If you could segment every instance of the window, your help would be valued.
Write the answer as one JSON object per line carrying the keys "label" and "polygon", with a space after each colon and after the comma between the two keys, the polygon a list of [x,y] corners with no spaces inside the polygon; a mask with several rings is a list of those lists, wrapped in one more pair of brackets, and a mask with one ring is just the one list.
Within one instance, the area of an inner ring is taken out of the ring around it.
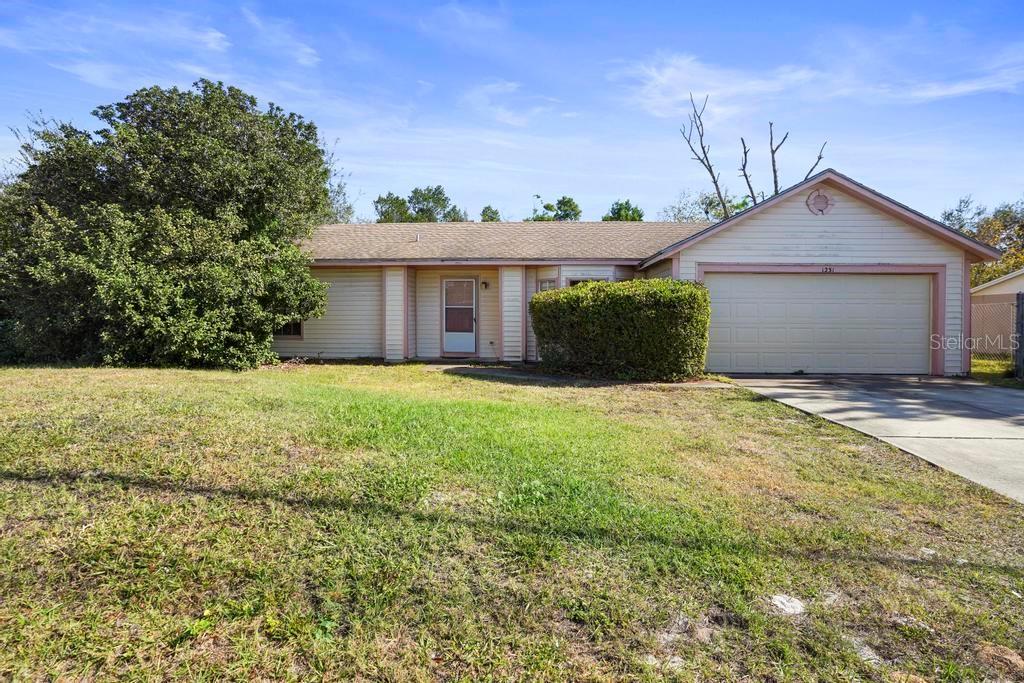
{"label": "window", "polygon": [[587,278],[571,278],[567,280],[568,286],[573,286],[584,282],[601,281],[608,281],[608,278],[604,277],[591,277]]}
{"label": "window", "polygon": [[288,323],[287,323],[275,332],[275,336],[281,337],[302,338],[302,321],[293,321]]}
{"label": "window", "polygon": [[557,281],[554,279],[539,279],[538,282],[538,291],[546,291],[557,288]]}

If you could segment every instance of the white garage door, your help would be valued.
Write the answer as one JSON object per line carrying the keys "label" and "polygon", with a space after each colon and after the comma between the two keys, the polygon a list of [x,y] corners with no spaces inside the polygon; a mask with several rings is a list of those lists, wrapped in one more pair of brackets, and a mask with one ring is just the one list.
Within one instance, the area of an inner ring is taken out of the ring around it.
{"label": "white garage door", "polygon": [[708,369],[714,372],[784,373],[802,371],[809,373],[860,373],[925,374],[929,371],[930,307],[931,285],[929,275],[811,274],[765,274],[713,273],[706,275],[712,306]]}

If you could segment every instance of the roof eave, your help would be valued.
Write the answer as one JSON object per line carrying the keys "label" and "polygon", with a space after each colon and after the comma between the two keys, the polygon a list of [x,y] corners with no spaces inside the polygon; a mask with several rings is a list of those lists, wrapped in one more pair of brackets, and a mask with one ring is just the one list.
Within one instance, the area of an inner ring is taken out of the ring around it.
{"label": "roof eave", "polygon": [[975,293],[981,291],[990,287],[1015,278],[1024,275],[1024,267],[1006,274],[1000,277],[972,288],[970,292]]}
{"label": "roof eave", "polygon": [[381,258],[347,259],[314,258],[312,265],[316,267],[367,266],[399,266],[406,265],[413,266],[442,265],[508,265],[512,266],[535,265],[584,264],[623,265],[636,267],[644,259],[635,257],[584,258],[570,257],[515,258],[467,257],[463,258]]}

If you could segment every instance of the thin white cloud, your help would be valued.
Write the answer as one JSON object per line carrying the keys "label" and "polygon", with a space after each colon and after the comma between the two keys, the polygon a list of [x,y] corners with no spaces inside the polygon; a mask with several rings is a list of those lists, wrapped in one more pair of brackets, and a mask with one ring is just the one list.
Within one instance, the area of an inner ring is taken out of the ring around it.
{"label": "thin white cloud", "polygon": [[[810,102],[842,98],[910,104],[989,93],[1017,93],[1024,89],[1024,43],[1008,45],[989,58],[979,57],[980,51],[970,52],[968,57],[957,51],[955,62],[937,40],[922,40],[916,27],[913,35],[879,37],[871,44],[855,39],[842,40],[819,64],[784,65],[765,69],[733,67],[706,61],[693,54],[660,54],[648,60],[616,68],[609,73],[609,79],[629,83],[631,102],[655,116],[677,118],[688,113],[690,92],[696,97],[710,96],[709,116],[726,117],[773,101]],[[938,71],[956,75],[939,81],[930,76]]]}
{"label": "thin white cloud", "polygon": [[749,71],[705,63],[695,55],[660,55],[651,61],[617,69],[610,74],[613,79],[631,81],[634,85],[633,100],[658,117],[678,117],[690,109],[690,93],[697,97],[709,96],[709,115],[726,116],[749,104],[753,99],[777,95],[797,89],[815,81],[820,75],[813,70],[803,67],[785,66],[764,72]]}
{"label": "thin white cloud", "polygon": [[502,124],[517,127],[526,127],[534,116],[552,110],[549,104],[535,104],[539,101],[547,102],[558,101],[541,96],[520,95],[521,84],[513,81],[498,80],[469,89],[462,97],[462,102],[477,113]]}
{"label": "thin white cloud", "polygon": [[296,36],[289,23],[280,20],[261,17],[248,7],[243,7],[241,11],[243,16],[251,27],[256,30],[262,40],[267,46],[284,54],[301,66],[310,67],[316,66],[321,60],[317,51],[311,46]]}
{"label": "thin white cloud", "polygon": [[88,84],[103,88],[116,89],[124,89],[126,85],[125,72],[123,68],[115,64],[100,61],[81,60],[53,65],[57,68],[77,76],[80,80]]}
{"label": "thin white cloud", "polygon": [[921,100],[930,100],[971,95],[988,92],[1018,93],[1024,83],[1024,43],[1018,43],[1005,48],[980,68],[977,73],[964,78],[945,81],[926,82],[915,85],[910,91],[910,97]]}
{"label": "thin white cloud", "polygon": [[0,47],[27,52],[76,52],[83,53],[110,47],[124,41],[144,39],[147,45],[157,45],[212,52],[225,52],[232,46],[226,35],[197,18],[186,13],[162,11],[112,16],[106,14],[71,11],[50,12],[38,11],[26,15],[21,23],[0,30]]}
{"label": "thin white cloud", "polygon": [[472,88],[466,92],[462,99],[464,103],[477,112],[504,124],[520,127],[527,125],[529,118],[528,114],[516,112],[505,106],[496,102],[496,98],[517,92],[520,87],[519,83],[504,81],[497,81]]}
{"label": "thin white cloud", "polygon": [[504,31],[508,26],[507,20],[503,15],[485,12],[475,9],[467,8],[456,2],[451,2],[436,8],[421,19],[419,23],[421,30],[429,33],[449,35],[455,37],[460,35],[471,36]]}

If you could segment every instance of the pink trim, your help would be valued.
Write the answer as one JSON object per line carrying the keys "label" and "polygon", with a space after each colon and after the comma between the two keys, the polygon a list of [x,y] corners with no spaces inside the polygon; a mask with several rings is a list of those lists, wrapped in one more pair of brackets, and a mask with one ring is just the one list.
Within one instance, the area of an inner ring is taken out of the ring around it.
{"label": "pink trim", "polygon": [[970,376],[972,364],[972,351],[968,342],[971,338],[972,332],[972,310],[970,284],[970,275],[971,265],[965,252],[963,256],[962,277],[963,298],[962,311],[962,338],[964,342],[962,346],[962,374]]}
{"label": "pink trim", "polygon": [[381,267],[382,289],[381,314],[382,356],[384,360],[388,360],[387,337],[387,302],[388,298],[387,269]]}
{"label": "pink trim", "polygon": [[678,253],[672,257],[671,264],[671,278],[676,280],[680,279],[680,257]]}
{"label": "pink trim", "polygon": [[870,205],[913,226],[931,233],[938,238],[954,244],[984,260],[996,260],[1002,255],[999,251],[960,235],[951,229],[924,216],[873,190],[851,180],[829,168],[821,173],[708,228],[668,247],[645,259],[638,266],[643,269],[654,263],[702,241],[739,222],[757,214],[802,191],[817,185],[828,185],[848,193]]}
{"label": "pink trim", "polygon": [[488,266],[492,267],[509,266],[551,266],[561,264],[614,265],[624,265],[635,266],[641,262],[643,258],[623,259],[566,259],[536,259],[434,259],[376,260],[344,259],[316,259],[309,267],[316,268],[410,266],[437,266],[448,267],[471,266]]}
{"label": "pink trim", "polygon": [[409,330],[408,318],[409,314],[409,287],[408,285],[409,271],[408,267],[403,267],[403,312],[402,319],[403,359],[408,359],[409,355],[409,338],[408,334]]}
{"label": "pink trim", "polygon": [[498,336],[497,343],[498,341],[497,356],[499,361],[505,361],[503,314],[503,268],[498,267],[497,300]]}
{"label": "pink trim", "polygon": [[[808,264],[754,263],[696,263],[696,280],[703,281],[706,274],[717,272],[748,273],[837,274],[927,274],[932,276],[931,307],[931,335],[941,337],[945,334],[946,292],[946,264],[832,264],[826,263]],[[930,361],[930,375],[941,376],[945,374],[945,352],[940,343],[939,348],[931,348]]]}
{"label": "pink trim", "polygon": [[413,296],[413,290],[416,289],[416,268],[407,268],[406,277],[406,302],[408,307],[406,309],[406,347],[409,351],[406,356],[408,358],[416,357],[418,351],[415,344],[413,344],[413,334],[417,332],[416,309],[416,297]]}
{"label": "pink trim", "polygon": [[556,288],[561,288],[565,285],[563,283],[562,266],[560,263],[558,267]]}
{"label": "pink trim", "polygon": [[[843,264],[821,263],[745,263],[737,262],[719,263],[697,263],[697,280],[702,280],[705,273],[714,272],[770,273],[856,273],[879,274],[891,273],[896,274],[930,274],[946,268],[945,264]],[[823,272],[822,268],[831,269]]]}
{"label": "pink trim", "polygon": [[527,289],[527,270],[524,265],[521,270],[521,355],[520,362],[527,362],[527,299],[526,295]]}

